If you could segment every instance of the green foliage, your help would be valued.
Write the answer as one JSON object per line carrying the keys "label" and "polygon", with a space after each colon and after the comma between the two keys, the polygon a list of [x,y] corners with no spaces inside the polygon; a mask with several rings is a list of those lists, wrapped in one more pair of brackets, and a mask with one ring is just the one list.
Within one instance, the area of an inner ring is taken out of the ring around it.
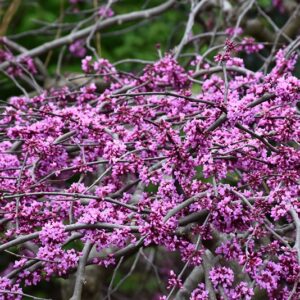
{"label": "green foliage", "polygon": [[[159,17],[149,21],[140,23],[140,26],[134,28],[134,30],[122,35],[107,36],[102,42],[103,56],[107,57],[112,60],[119,60],[127,57],[150,60],[157,59],[157,52],[155,48],[156,44],[160,44],[163,51],[169,47],[168,43],[178,42],[180,35],[174,33],[172,29],[182,20],[182,14],[176,11],[170,11]],[[127,24],[125,28],[130,28],[133,24]],[[115,31],[115,28],[111,29]]]}
{"label": "green foliage", "polygon": [[145,188],[145,192],[155,194],[158,190],[158,186],[151,183],[146,187]]}
{"label": "green foliage", "polygon": [[272,2],[272,0],[259,0],[257,1],[260,6],[264,8],[266,8],[270,6],[271,6]]}

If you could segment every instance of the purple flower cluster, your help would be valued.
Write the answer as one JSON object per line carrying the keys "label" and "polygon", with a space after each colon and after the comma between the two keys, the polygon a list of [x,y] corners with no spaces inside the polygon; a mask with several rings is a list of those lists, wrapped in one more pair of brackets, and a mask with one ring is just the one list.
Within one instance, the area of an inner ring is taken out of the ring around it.
{"label": "purple flower cluster", "polygon": [[258,52],[264,48],[264,45],[259,43],[256,43],[254,38],[252,37],[245,37],[241,42],[238,48],[239,51],[243,51],[247,53],[248,54],[254,53]]}
{"label": "purple flower cluster", "polygon": [[70,52],[73,56],[81,58],[85,56],[86,54],[86,50],[84,46],[85,44],[84,40],[78,40],[74,42],[69,46],[69,50]]}
{"label": "purple flower cluster", "polygon": [[0,49],[0,63],[7,62],[9,62],[9,65],[5,71],[9,76],[18,77],[19,77],[27,73],[33,74],[33,75],[37,74],[37,69],[36,65],[34,61],[31,57],[25,56],[24,56],[20,58],[16,58],[15,55],[6,44],[7,39],[3,36],[0,40],[0,44],[3,48],[4,49]]}
{"label": "purple flower cluster", "polygon": [[228,288],[232,286],[234,279],[234,275],[233,271],[229,268],[225,267],[214,267],[210,272],[210,279],[213,284],[215,288],[219,286],[221,286],[224,288]]}
{"label": "purple flower cluster", "polygon": [[201,282],[198,286],[191,294],[190,300],[208,300],[209,298],[209,292],[205,289],[205,285],[202,283]]}
{"label": "purple flower cluster", "polygon": [[12,283],[12,281],[4,277],[0,277],[0,299],[3,300],[21,300],[22,298],[22,289],[18,286],[20,285]]}

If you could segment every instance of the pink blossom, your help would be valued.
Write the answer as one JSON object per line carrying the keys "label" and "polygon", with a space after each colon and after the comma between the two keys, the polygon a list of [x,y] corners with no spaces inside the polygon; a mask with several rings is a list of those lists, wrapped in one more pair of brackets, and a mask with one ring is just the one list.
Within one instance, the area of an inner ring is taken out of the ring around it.
{"label": "pink blossom", "polygon": [[69,51],[76,57],[82,57],[86,55],[86,50],[84,46],[84,41],[82,40],[78,40],[74,42],[69,46]]}
{"label": "pink blossom", "polygon": [[233,271],[229,268],[225,267],[213,267],[209,273],[210,278],[215,288],[216,287],[220,285],[226,288],[228,288],[232,286],[234,279],[234,275]]}

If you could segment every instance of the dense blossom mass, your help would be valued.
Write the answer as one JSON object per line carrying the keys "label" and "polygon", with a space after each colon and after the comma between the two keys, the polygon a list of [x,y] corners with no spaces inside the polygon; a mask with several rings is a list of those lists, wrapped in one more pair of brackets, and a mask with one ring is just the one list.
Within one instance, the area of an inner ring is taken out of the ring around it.
{"label": "dense blossom mass", "polygon": [[[1,143],[0,173],[2,227],[1,252],[28,242],[32,250],[21,251],[13,264],[8,266],[0,279],[1,289],[12,291],[0,299],[20,299],[21,285],[34,285],[53,276],[64,276],[75,270],[87,250],[95,249],[83,264],[96,264],[107,267],[116,265],[119,258],[140,247],[163,246],[168,252],[178,251],[188,267],[204,266],[207,277],[190,295],[190,299],[208,299],[209,293],[214,293],[223,299],[252,299],[255,290],[265,290],[269,299],[299,299],[300,251],[299,236],[300,124],[297,106],[300,94],[300,80],[290,74],[298,58],[283,49],[277,53],[275,65],[268,75],[246,71],[242,60],[231,56],[232,44],[229,40],[219,56],[220,67],[215,68],[219,75],[210,72],[211,66],[198,57],[186,70],[169,53],[153,64],[147,65],[139,76],[121,73],[106,59],[95,60],[90,57],[83,58],[82,69],[88,75],[102,76],[108,87],[100,92],[94,82],[74,91],[66,87],[45,91],[34,97],[12,97],[3,112],[1,120],[2,134],[8,138]],[[166,286],[169,290],[184,289],[183,277],[171,270]],[[66,247],[74,240],[79,240],[85,245],[82,249]],[[198,84],[201,89],[196,93],[191,89]],[[170,299],[168,295],[161,295],[161,299]],[[213,253],[216,259],[208,260]],[[222,70],[227,74],[225,82]],[[287,237],[282,232],[291,232]],[[254,51],[252,47],[244,51]]]}
{"label": "dense blossom mass", "polygon": [[[209,50],[202,56],[195,53],[180,56],[181,48],[195,39],[192,33],[193,22],[204,1],[191,1],[191,10],[182,42],[174,49],[165,52],[157,45],[159,57],[156,61],[131,60],[145,66],[126,72],[105,58],[96,55],[89,39],[103,27],[137,19],[135,12],[118,18],[111,7],[114,2],[81,12],[82,0],[69,0],[71,6],[67,12],[94,13],[87,20],[100,20],[87,29],[73,28],[65,41],[58,30],[54,44],[65,46],[60,55],[61,64],[65,49],[78,64],[80,57],[82,73],[61,87],[39,88],[35,76],[42,72],[42,65],[36,57],[45,52],[41,46],[29,52],[3,36],[0,41],[0,69],[25,94],[1,100],[0,137],[0,252],[11,259],[0,263],[0,300],[36,298],[26,293],[32,287],[55,278],[69,278],[76,274],[73,300],[80,300],[87,265],[116,272],[124,260],[142,255],[159,276],[157,269],[150,259],[149,249],[158,249],[160,255],[175,257],[172,265],[165,262],[162,287],[153,300],[300,300],[300,283],[300,81],[294,73],[298,60],[299,37],[294,43],[286,36],[290,46],[283,46],[279,35],[268,59],[260,55],[266,45],[243,33],[240,22],[247,11],[245,4],[235,25],[219,32],[217,23],[211,41],[221,36],[222,44]],[[170,0],[155,8],[146,9],[139,18],[151,19],[177,2]],[[264,66],[257,71],[250,71],[242,57],[263,57]],[[17,82],[25,78],[36,91],[29,94]],[[277,0],[272,2],[277,10],[284,14],[283,1]],[[56,46],[49,42],[43,46],[51,52]],[[254,1],[247,1],[252,5],[260,6]],[[64,31],[70,24],[58,28]],[[277,32],[276,24],[268,19]],[[108,293],[112,289],[115,272]],[[75,82],[83,78],[80,85]]]}

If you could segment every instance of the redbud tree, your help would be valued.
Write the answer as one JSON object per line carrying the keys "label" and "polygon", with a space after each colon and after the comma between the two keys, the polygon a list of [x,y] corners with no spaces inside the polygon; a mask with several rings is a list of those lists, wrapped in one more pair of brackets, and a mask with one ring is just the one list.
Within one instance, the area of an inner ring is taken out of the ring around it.
{"label": "redbud tree", "polygon": [[[38,296],[42,286],[64,282],[65,295],[54,299],[133,299],[248,300],[253,299],[300,300],[300,204],[300,121],[299,117],[300,81],[296,76],[299,44],[299,4],[285,1],[231,1],[191,0],[141,1],[136,10],[122,12],[127,1],[89,1],[71,0],[61,9],[64,13],[78,16],[80,22],[64,23],[61,19],[38,30],[48,34],[48,41],[30,49],[19,44],[17,35],[1,37],[0,62],[1,72],[15,85],[14,94],[1,101],[0,169],[1,257],[0,299],[45,299]],[[162,45],[151,45],[156,59],[152,61],[127,57],[119,61],[111,61],[101,55],[99,49],[101,35],[112,28],[121,36],[133,31],[144,22],[149,25],[170,12],[181,14],[181,27],[174,28],[171,40]],[[81,72],[67,76],[64,67],[67,55],[75,57],[72,63],[81,68]],[[44,57],[51,52],[56,60],[56,74],[48,69]],[[122,284],[138,275],[133,289],[122,291]],[[96,283],[94,294],[86,295],[91,277]],[[45,84],[46,73],[61,80]],[[60,29],[59,34],[53,35],[52,27]],[[19,1],[11,1],[8,10]],[[51,292],[42,294],[48,299]]]}

